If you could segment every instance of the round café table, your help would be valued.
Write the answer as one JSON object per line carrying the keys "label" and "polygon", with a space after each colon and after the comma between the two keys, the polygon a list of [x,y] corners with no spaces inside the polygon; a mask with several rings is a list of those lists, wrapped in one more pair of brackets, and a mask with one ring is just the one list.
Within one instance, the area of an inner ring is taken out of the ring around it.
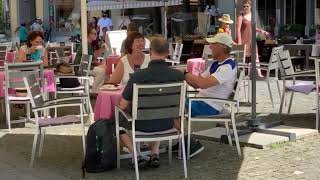
{"label": "round caf\u00e9 table", "polygon": [[[54,78],[55,80],[54,75],[54,70],[49,69],[45,69],[44,72],[44,77],[46,80],[47,85],[46,87],[46,91],[49,92],[55,92],[56,88],[55,87]],[[0,71],[0,97],[4,97],[5,91],[4,93],[5,73],[4,71]]]}
{"label": "round caf\u00e9 table", "polygon": [[188,59],[187,62],[187,71],[193,74],[193,75],[197,75],[197,76],[203,72],[205,71],[205,61],[201,58],[191,58],[193,59]]}
{"label": "round caf\u00e9 table", "polygon": [[111,55],[107,57],[106,60],[106,73],[107,75],[111,75],[113,70],[112,67],[112,66],[117,64],[120,60],[120,56],[118,55]]}
{"label": "round caf\u00e9 table", "polygon": [[97,97],[95,106],[94,115],[94,119],[95,121],[101,119],[112,119],[114,116],[115,106],[118,105],[122,96],[122,94],[124,87],[120,87],[119,90],[111,90],[113,91],[105,90],[100,90]]}

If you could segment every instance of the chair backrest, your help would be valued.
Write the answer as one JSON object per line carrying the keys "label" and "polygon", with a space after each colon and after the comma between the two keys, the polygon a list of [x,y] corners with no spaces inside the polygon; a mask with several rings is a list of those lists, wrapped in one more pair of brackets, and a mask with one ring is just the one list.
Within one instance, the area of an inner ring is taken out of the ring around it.
{"label": "chair backrest", "polygon": [[280,70],[281,76],[285,76],[292,75],[295,73],[294,70],[291,59],[290,54],[288,50],[284,50],[286,51],[281,51],[279,54],[279,59],[278,59]]}
{"label": "chair backrest", "polygon": [[211,54],[212,56],[212,50],[210,49],[210,45],[204,45],[203,50],[202,56],[200,56],[204,59],[208,59]]}
{"label": "chair backrest", "polygon": [[186,82],[180,82],[178,83],[166,83],[147,85],[138,84],[134,84],[133,92],[132,111],[133,122],[136,120],[149,120],[162,119],[173,118],[171,119],[177,118],[183,115],[184,111],[184,104],[186,88]]}
{"label": "chair backrest", "polygon": [[313,44],[312,47],[311,56],[316,57],[320,57],[320,44]]}
{"label": "chair backrest", "polygon": [[9,88],[25,88],[25,85],[23,81],[23,77],[26,77],[32,74],[37,78],[42,88],[43,84],[44,86],[43,63],[41,62],[27,62],[23,63],[5,63],[5,95],[8,96],[9,92]]}
{"label": "chair backrest", "polygon": [[7,42],[3,43],[0,43],[0,46],[7,46],[8,50],[11,50],[13,45],[13,42]]}
{"label": "chair backrest", "polygon": [[64,57],[65,57],[65,55],[63,47],[47,47],[48,54],[49,60],[49,64],[51,65],[55,65],[60,62],[59,61],[59,60]]}
{"label": "chair backrest", "polygon": [[232,92],[229,97],[230,100],[238,100],[239,97],[240,87],[245,76],[245,74],[244,70],[238,69],[237,73],[237,77],[236,81],[234,85],[234,88]]}
{"label": "chair backrest", "polygon": [[68,46],[63,46],[62,49],[63,47],[64,56],[71,56],[72,54],[72,45]]}
{"label": "chair backrest", "polygon": [[28,76],[23,78],[23,81],[28,93],[28,96],[30,100],[32,108],[35,108],[40,107],[44,105],[44,100],[39,83],[39,82],[37,79],[35,74],[31,74]]}
{"label": "chair backrest", "polygon": [[89,76],[90,69],[92,60],[92,55],[87,55],[83,54],[81,58],[80,67],[79,65],[78,75],[83,76]]}
{"label": "chair backrest", "polygon": [[279,57],[279,53],[282,52],[284,47],[282,46],[278,46],[280,47],[273,47],[270,58],[268,68],[270,70],[278,69],[279,65],[279,60],[278,62]]}
{"label": "chair backrest", "polygon": [[6,46],[0,45],[0,66],[4,66],[4,62],[5,62],[8,50],[8,47]]}
{"label": "chair backrest", "polygon": [[239,62],[241,62],[245,63],[246,53],[246,47],[243,43],[243,45],[234,45],[232,46],[230,54]]}
{"label": "chair backrest", "polygon": [[173,61],[180,62],[180,60],[183,48],[183,44],[181,43],[170,43],[169,46],[169,53],[170,57]]}

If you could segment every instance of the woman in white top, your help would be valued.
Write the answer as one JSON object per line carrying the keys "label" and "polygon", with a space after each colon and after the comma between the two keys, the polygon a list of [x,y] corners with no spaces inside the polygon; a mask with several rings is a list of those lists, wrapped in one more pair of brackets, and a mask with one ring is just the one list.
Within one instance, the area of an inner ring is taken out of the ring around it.
{"label": "woman in white top", "polygon": [[108,83],[113,84],[117,84],[126,85],[130,77],[130,74],[134,73],[137,70],[147,68],[150,60],[150,56],[146,54],[143,53],[144,48],[145,44],[144,36],[141,34],[137,32],[133,32],[128,36],[125,42],[125,47],[127,54],[121,58],[120,62],[117,65],[108,82]]}

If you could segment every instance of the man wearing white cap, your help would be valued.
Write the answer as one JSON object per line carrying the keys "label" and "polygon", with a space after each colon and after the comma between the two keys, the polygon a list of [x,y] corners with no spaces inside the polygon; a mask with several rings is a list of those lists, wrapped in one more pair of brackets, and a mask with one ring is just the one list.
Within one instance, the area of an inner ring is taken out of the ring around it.
{"label": "man wearing white cap", "polygon": [[43,32],[42,22],[41,18],[37,17],[35,22],[31,25],[30,30],[31,28],[31,32],[34,31],[38,31]]}
{"label": "man wearing white cap", "polygon": [[[210,43],[210,48],[212,51],[212,56],[214,60],[211,66],[204,72],[200,76],[196,76],[190,73],[185,72],[185,78],[188,84],[195,88],[199,88],[200,90],[196,97],[212,97],[221,98],[225,99],[229,97],[232,92],[234,85],[236,81],[237,71],[237,65],[235,60],[230,57],[230,52],[233,42],[231,36],[225,33],[218,33],[215,37],[206,39],[207,42]],[[206,101],[198,101],[192,103],[191,108],[192,106],[191,114],[192,116],[205,115],[216,115],[220,113],[224,104]]]}

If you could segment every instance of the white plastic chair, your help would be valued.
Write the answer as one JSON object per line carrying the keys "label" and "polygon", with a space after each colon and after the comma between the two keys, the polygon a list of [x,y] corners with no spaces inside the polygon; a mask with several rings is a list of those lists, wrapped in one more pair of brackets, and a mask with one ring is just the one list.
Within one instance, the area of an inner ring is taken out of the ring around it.
{"label": "white plastic chair", "polygon": [[[173,66],[177,64],[180,64],[180,60],[183,48],[183,44],[181,43],[170,43],[169,46],[169,51],[171,51],[173,52],[169,52],[170,59],[166,59],[165,61],[171,63],[172,65]],[[174,48],[172,47],[175,46]]]}
{"label": "white plastic chair", "polygon": [[320,89],[319,85],[320,87],[320,59],[315,59],[315,63],[316,77],[316,95],[315,93],[316,99],[316,107],[317,105],[316,114],[316,129],[319,130],[319,116],[320,110],[319,101]]}
{"label": "white plastic chair", "polygon": [[[85,157],[85,129],[83,117],[83,107],[82,102],[74,102],[74,100],[85,100],[86,96],[80,97],[73,97],[69,98],[57,99],[49,101],[44,101],[41,90],[36,77],[33,73],[32,75],[28,76],[23,79],[26,89],[27,87],[28,96],[30,100],[32,107],[32,111],[34,112],[36,129],[35,130],[33,145],[32,149],[31,156],[30,166],[32,167],[34,163],[34,159],[35,155],[38,145],[38,139],[40,135],[39,154],[39,158],[42,154],[42,149],[44,141],[45,131],[47,127],[55,126],[59,126],[80,123],[82,130],[82,139],[83,157]],[[79,107],[80,115],[79,117],[74,115],[70,115],[59,117],[51,118],[48,116],[41,116],[42,112],[49,110],[53,108],[57,108],[58,107],[68,108],[71,107]]]}
{"label": "white plastic chair", "polygon": [[[194,122],[223,122],[225,123],[226,131],[228,137],[229,145],[232,146],[232,142],[231,135],[229,127],[229,123],[231,122],[237,150],[238,151],[238,155],[241,156],[241,152],[239,140],[236,127],[235,120],[235,114],[238,102],[240,87],[241,83],[244,78],[244,71],[240,69],[237,76],[237,80],[235,84],[234,89],[232,93],[228,99],[223,99],[208,97],[189,97],[188,100],[189,100],[188,105],[188,128],[187,157],[191,156],[190,155],[190,150],[191,128],[191,123]],[[191,110],[192,112],[191,104],[195,101],[208,101],[212,102],[223,103],[229,106],[230,110],[224,108],[220,115],[215,115],[205,116],[206,115],[192,117],[191,114]]]}
{"label": "white plastic chair", "polygon": [[[177,83],[146,85],[139,84],[134,84],[133,89],[132,114],[129,114],[120,109],[118,106],[115,109],[116,125],[117,147],[117,168],[120,169],[120,160],[124,155],[120,155],[119,126],[119,117],[120,113],[129,121],[131,121],[132,125],[132,134],[133,144],[140,142],[145,142],[160,141],[169,140],[169,164],[171,164],[172,158],[172,139],[178,139],[182,144],[183,163],[184,171],[184,177],[187,178],[187,172],[186,157],[184,137],[184,106],[185,98],[186,86],[185,82],[181,83]],[[169,130],[165,131],[148,133],[144,132],[140,132],[135,130],[135,123],[138,121],[151,121],[157,119],[180,119],[181,125],[181,134],[177,129],[173,128]],[[133,150],[134,148],[133,157],[135,165],[136,179],[139,180],[139,175],[137,155],[137,147],[134,145]]]}
{"label": "white plastic chair", "polygon": [[[289,51],[287,50],[279,53],[279,59],[278,59],[280,71],[281,78],[283,81],[283,92],[281,96],[281,102],[279,110],[279,117],[281,117],[282,112],[285,98],[287,93],[291,93],[291,95],[288,108],[288,114],[290,114],[291,106],[292,106],[293,96],[295,92],[301,92],[299,91],[304,89],[303,88],[297,89],[292,87],[296,85],[296,78],[299,77],[313,77],[317,74],[315,74],[315,70],[303,71],[295,72],[293,66],[290,56]],[[287,81],[288,79],[292,79],[292,86],[287,85]]]}
{"label": "white plastic chair", "polygon": [[[67,78],[75,78],[79,80],[80,84],[78,87],[70,88],[61,87],[57,87],[54,97],[57,98],[58,94],[77,94],[82,95],[87,97],[84,101],[85,106],[86,108],[86,112],[90,117],[91,119],[91,115],[88,113],[93,113],[93,112],[90,100],[90,96],[89,79],[89,75],[91,64],[92,59],[92,55],[82,55],[80,65],[78,71],[75,75],[59,75],[55,77],[56,79]],[[55,117],[57,117],[57,108],[55,108]]]}
{"label": "white plastic chair", "polygon": [[[28,96],[22,97],[16,96],[15,94],[11,94],[10,91],[12,89],[25,89],[25,85],[23,81],[23,77],[33,74],[38,78],[42,87],[45,85],[43,71],[43,63],[41,62],[26,62],[24,63],[5,63],[5,103],[6,115],[7,123],[9,131],[11,131],[11,124],[23,122],[26,122],[26,120],[30,120],[30,99]],[[22,120],[11,120],[11,109],[10,104],[26,104],[27,118]]]}

